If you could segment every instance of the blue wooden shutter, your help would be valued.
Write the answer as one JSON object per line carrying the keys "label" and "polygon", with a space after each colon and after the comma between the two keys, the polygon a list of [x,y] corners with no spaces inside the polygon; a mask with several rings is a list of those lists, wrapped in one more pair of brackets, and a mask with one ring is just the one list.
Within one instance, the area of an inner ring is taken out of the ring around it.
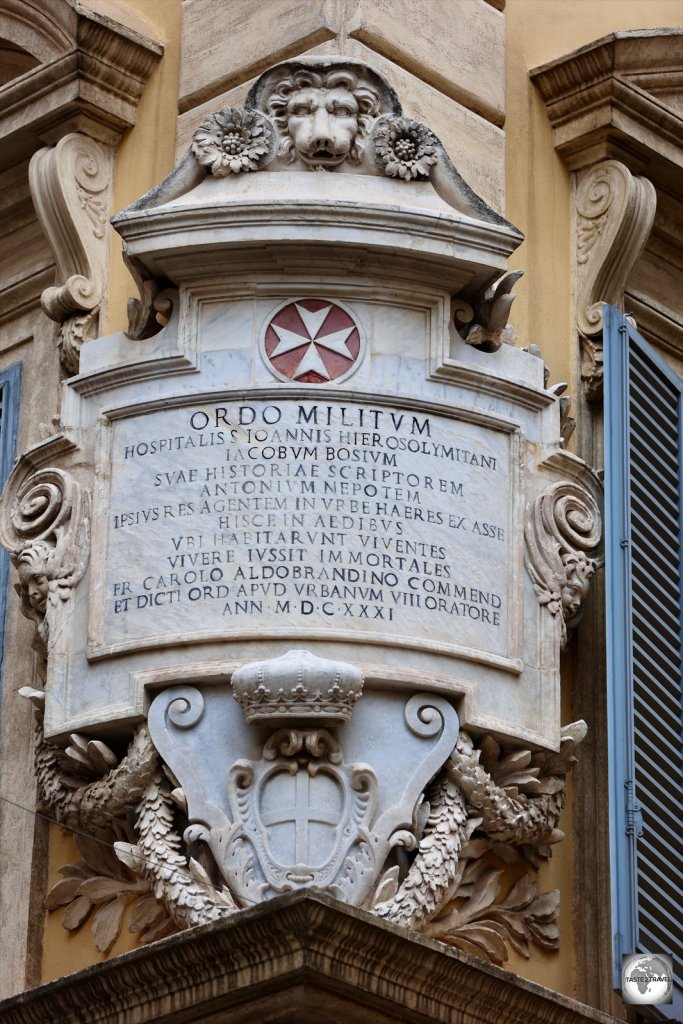
{"label": "blue wooden shutter", "polygon": [[[604,340],[605,378],[605,521],[611,846],[615,987],[621,987],[621,954],[671,952],[678,972],[683,964],[683,745],[681,737],[682,656],[681,645],[682,540],[681,529],[681,483],[682,381],[616,309],[606,306]],[[683,1006],[657,1006],[656,1017],[678,1019]],[[683,998],[683,982],[679,973],[677,998]]]}
{"label": "blue wooden shutter", "polygon": [[[17,363],[0,372],[0,489],[4,486],[15,458],[19,415],[19,406],[21,371],[21,364]],[[9,567],[9,556],[5,549],[0,547],[0,695],[2,691],[2,675],[5,634],[8,571]]]}

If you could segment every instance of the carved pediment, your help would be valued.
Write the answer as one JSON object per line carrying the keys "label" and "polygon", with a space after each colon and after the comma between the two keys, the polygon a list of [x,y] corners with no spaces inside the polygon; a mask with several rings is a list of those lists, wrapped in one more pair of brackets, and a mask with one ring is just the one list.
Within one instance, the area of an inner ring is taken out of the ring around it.
{"label": "carved pediment", "polygon": [[512,227],[466,184],[435,134],[427,126],[403,116],[401,105],[392,87],[382,76],[359,61],[342,58],[302,58],[273,66],[258,79],[250,91],[242,108],[226,107],[205,118],[196,131],[188,154],[168,178],[118,216],[116,223],[123,225],[125,214],[166,204],[195,189],[209,173],[220,178],[252,171],[322,171],[384,176],[409,182],[431,180],[436,190],[448,204],[463,214],[488,223]]}
{"label": "carved pediment", "polygon": [[[360,62],[344,58],[303,58],[270,68],[255,83],[241,108],[225,107],[203,119],[184,158],[166,179],[111,221],[125,240],[125,258],[139,286],[142,300],[131,300],[129,337],[144,338],[159,331],[154,304],[160,289],[198,270],[196,235],[198,223],[212,232],[211,262],[217,267],[219,252],[241,243],[240,222],[248,218],[252,241],[260,236],[273,249],[272,212],[274,202],[282,215],[290,211],[291,235],[282,226],[277,237],[278,246],[306,236],[319,250],[325,241],[340,246],[367,247],[368,226],[386,229],[387,240],[404,231],[406,210],[413,210],[413,251],[447,263],[443,256],[456,239],[463,244],[461,266],[467,266],[466,276],[453,280],[453,291],[469,280],[469,299],[479,297],[505,269],[504,257],[520,244],[523,236],[469,187],[430,127],[405,117],[395,91],[381,75]],[[164,238],[174,224],[172,260],[166,260]],[[179,254],[186,244],[193,254],[189,265],[181,265]],[[188,229],[194,236],[185,243],[178,234]]]}

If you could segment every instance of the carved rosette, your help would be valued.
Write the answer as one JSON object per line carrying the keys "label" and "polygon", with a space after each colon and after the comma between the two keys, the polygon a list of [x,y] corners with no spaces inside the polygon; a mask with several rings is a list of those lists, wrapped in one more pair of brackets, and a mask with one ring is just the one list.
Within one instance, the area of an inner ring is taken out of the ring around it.
{"label": "carved rosette", "polygon": [[83,576],[89,558],[89,533],[90,497],[67,472],[56,468],[44,468],[26,476],[24,467],[20,462],[9,480],[3,496],[0,512],[0,542],[8,550],[19,575],[19,583],[15,586],[22,603],[22,613],[36,623],[34,646],[46,658],[51,618],[61,604],[69,599],[72,590]]}
{"label": "carved rosette", "polygon": [[98,314],[103,300],[108,255],[107,224],[110,208],[111,172],[111,154],[99,144],[79,132],[63,137],[56,146],[40,150],[32,158],[29,170],[30,190],[37,214],[55,259],[57,285],[46,289],[40,298],[45,314],[60,325],[60,354],[67,371],[78,373],[80,347],[84,342],[97,336]]}
{"label": "carved rosette", "polygon": [[425,125],[404,117],[378,120],[372,135],[377,166],[389,177],[397,177],[406,181],[417,179],[423,180],[429,177],[432,167],[437,164],[439,143],[437,138]]}
{"label": "carved rosette", "polygon": [[609,160],[595,165],[579,180],[576,196],[576,277],[576,321],[583,345],[584,365],[582,372],[589,400],[602,394],[602,350],[603,308],[606,303],[622,308],[624,292],[629,277],[646,244],[655,215],[656,195],[654,187],[647,179],[635,176],[619,161]]}
{"label": "carved rosette", "polygon": [[195,132],[191,150],[197,161],[217,178],[246,171],[258,170],[265,157],[274,152],[274,131],[269,119],[257,111],[249,111],[238,108],[225,107],[220,111],[205,118]]}
{"label": "carved rosette", "polygon": [[601,517],[596,501],[584,488],[574,482],[564,481],[550,486],[534,502],[528,511],[525,527],[526,554],[525,563],[540,603],[561,622],[561,646],[566,644],[568,627],[578,624],[582,604],[590,585],[590,580],[599,565],[598,552],[602,530]]}

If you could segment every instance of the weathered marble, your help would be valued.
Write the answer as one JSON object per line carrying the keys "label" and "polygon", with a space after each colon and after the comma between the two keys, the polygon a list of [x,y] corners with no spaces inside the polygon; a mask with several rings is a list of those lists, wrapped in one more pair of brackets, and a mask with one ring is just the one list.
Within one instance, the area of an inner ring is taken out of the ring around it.
{"label": "weathered marble", "polygon": [[[65,384],[60,431],[23,455],[13,472],[0,507],[0,535],[18,570],[22,609],[36,624],[36,647],[45,661],[46,691],[24,690],[38,710],[36,765],[42,799],[56,818],[101,836],[110,827],[119,858],[151,888],[169,929],[201,924],[291,889],[315,887],[382,916],[501,962],[506,944],[463,933],[468,911],[448,909],[463,877],[464,863],[502,844],[543,857],[562,836],[557,826],[583,722],[559,728],[559,657],[599,560],[600,523],[596,483],[583,464],[563,449],[558,397],[545,386],[543,361],[515,346],[508,319],[515,276],[504,271],[522,236],[468,186],[430,127],[403,116],[400,99],[381,74],[355,60],[324,58],[285,62],[261,74],[241,108],[226,107],[204,118],[186,155],[171,176],[113,219],[141,295],[130,303],[129,331],[83,345],[78,374]],[[557,945],[556,899],[533,894],[508,907],[518,941]],[[510,939],[494,878],[482,859],[476,867],[484,906]],[[83,783],[69,789],[64,758],[83,762]],[[125,816],[136,822],[135,841],[121,840]]]}
{"label": "weathered marble", "polygon": [[405,931],[318,895],[290,894],[267,906],[244,912],[239,917],[171,938],[0,1003],[0,1024],[52,1024],[57,1013],[61,1024],[78,1024],[86,1013],[89,1020],[111,1024],[145,1024],[162,1019],[170,1023],[219,1019],[227,1024],[246,1024],[251,1021],[293,1024],[330,1024],[341,1020],[363,1024],[388,1024],[398,1019],[428,1024],[497,1024],[501,1019],[518,1024],[617,1024],[615,1018],[428,939],[408,936]]}

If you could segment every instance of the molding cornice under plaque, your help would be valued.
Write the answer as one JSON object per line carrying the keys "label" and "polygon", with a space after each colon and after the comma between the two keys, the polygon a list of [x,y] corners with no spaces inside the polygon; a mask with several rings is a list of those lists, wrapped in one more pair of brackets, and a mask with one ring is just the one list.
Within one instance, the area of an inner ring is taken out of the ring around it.
{"label": "molding cornice under plaque", "polygon": [[94,1024],[142,1024],[162,1019],[168,1024],[203,1020],[218,1013],[225,1024],[242,1024],[257,1019],[266,1024],[326,1024],[341,1020],[363,1024],[397,1021],[490,1024],[503,1020],[513,1024],[617,1024],[613,1017],[425,938],[413,938],[404,930],[321,896],[288,894],[229,919],[197,928],[0,1002],[0,1024],[75,1024],[86,1016]]}

